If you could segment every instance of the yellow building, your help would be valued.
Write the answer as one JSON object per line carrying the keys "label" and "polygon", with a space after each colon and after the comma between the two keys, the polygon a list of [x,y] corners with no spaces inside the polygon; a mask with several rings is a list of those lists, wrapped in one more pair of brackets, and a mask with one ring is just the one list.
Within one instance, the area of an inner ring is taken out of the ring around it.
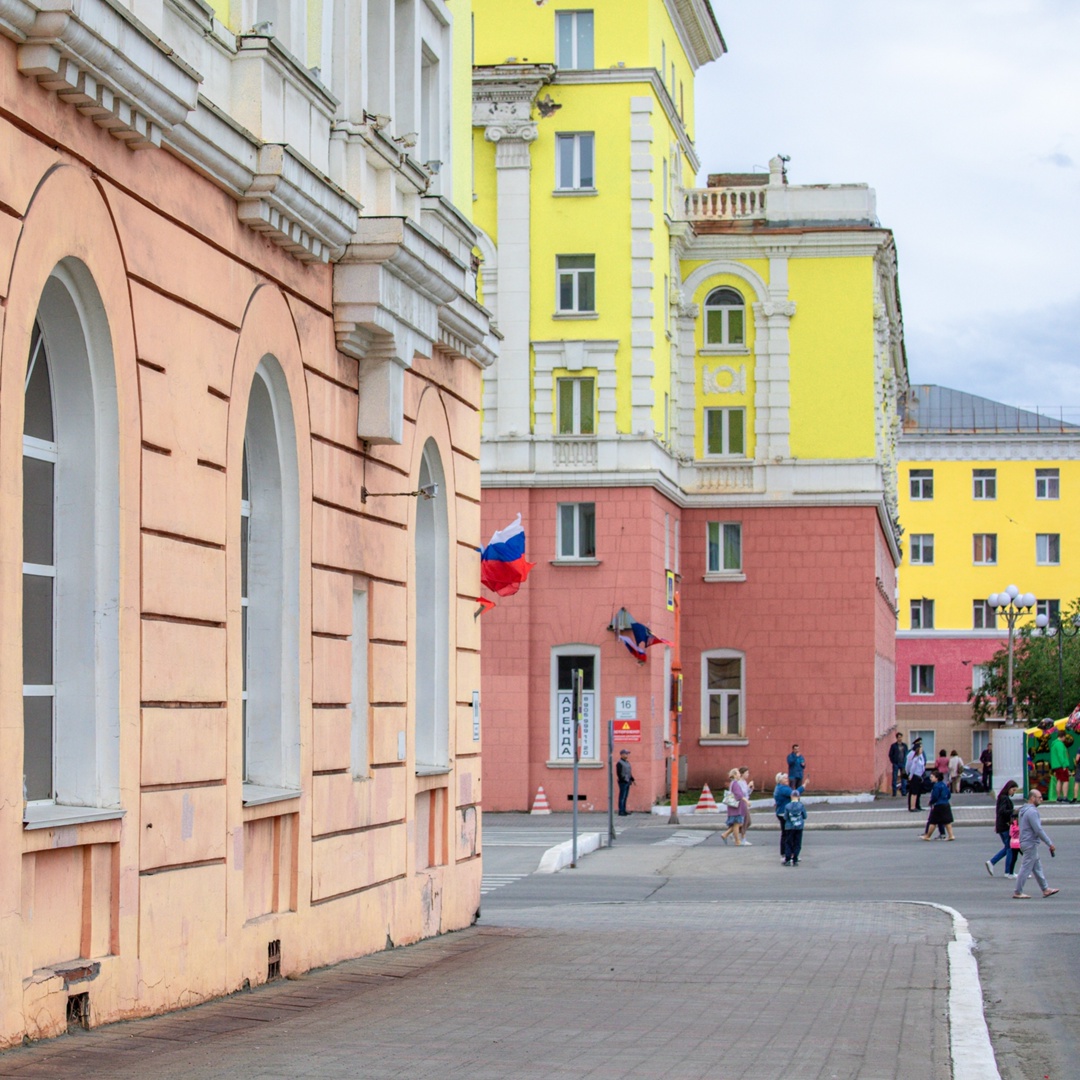
{"label": "yellow building", "polygon": [[901,451],[900,511],[904,534],[897,655],[897,720],[906,737],[922,733],[925,747],[956,749],[965,760],[977,758],[989,741],[989,726],[972,727],[968,693],[980,685],[985,664],[1006,639],[1006,624],[987,606],[987,598],[1012,584],[1037,598],[1037,607],[1020,622],[1033,622],[1037,613],[1053,619],[1080,595],[1080,582],[1069,558],[1080,544],[1080,510],[1070,495],[1080,487],[1080,428],[1059,418],[1025,411],[968,393],[931,385],[912,386],[906,402]]}
{"label": "yellow building", "polygon": [[[892,719],[897,406],[906,378],[892,236],[876,222],[873,192],[864,185],[789,186],[783,160],[774,158],[768,174],[718,174],[696,188],[694,71],[724,55],[724,41],[706,0],[603,0],[578,8],[481,0],[476,5],[474,88],[474,219],[481,230],[483,296],[503,336],[499,363],[485,374],[482,453],[485,534],[524,514],[535,571],[526,587],[485,617],[486,807],[525,808],[541,784],[561,807],[570,782],[564,699],[571,669],[587,671],[586,768],[602,768],[606,720],[622,720],[640,744],[635,791],[640,809],[664,792],[671,664],[680,659],[684,674],[682,745],[690,783],[716,782],[732,762],[774,772],[800,737],[817,759],[817,781],[837,789],[876,784]],[[638,667],[612,629],[622,607],[660,637],[682,643]],[[806,633],[839,596],[856,614],[819,641]],[[830,751],[845,730],[859,732],[857,765]],[[593,777],[586,802],[606,801],[603,777]],[[676,584],[682,603],[678,629],[672,602]]]}

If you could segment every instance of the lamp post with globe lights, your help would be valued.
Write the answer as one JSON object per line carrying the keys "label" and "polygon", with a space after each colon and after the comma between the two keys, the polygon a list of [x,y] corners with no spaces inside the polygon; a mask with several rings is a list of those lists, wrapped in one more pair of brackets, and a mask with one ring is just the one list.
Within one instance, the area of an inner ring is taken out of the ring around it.
{"label": "lamp post with globe lights", "polygon": [[1036,607],[1037,601],[1033,593],[1021,593],[1017,585],[1011,584],[1003,592],[991,594],[986,603],[998,614],[1005,618],[1008,630],[1008,654],[1006,692],[1006,727],[1012,727],[1015,723],[1015,704],[1013,680],[1014,634],[1016,623],[1020,616],[1027,614]]}

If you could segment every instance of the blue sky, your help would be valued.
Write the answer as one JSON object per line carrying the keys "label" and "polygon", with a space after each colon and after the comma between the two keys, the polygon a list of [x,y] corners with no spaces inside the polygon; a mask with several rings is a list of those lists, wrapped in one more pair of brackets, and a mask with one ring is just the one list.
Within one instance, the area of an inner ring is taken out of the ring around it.
{"label": "blue sky", "polygon": [[1080,3],[1070,0],[712,0],[730,53],[698,73],[696,141],[704,175],[711,171],[753,171],[778,152],[790,155],[791,183],[866,182],[876,189],[879,220],[896,234],[910,381],[937,383],[1023,407],[1065,411],[1065,418],[1080,422],[1080,265]]}

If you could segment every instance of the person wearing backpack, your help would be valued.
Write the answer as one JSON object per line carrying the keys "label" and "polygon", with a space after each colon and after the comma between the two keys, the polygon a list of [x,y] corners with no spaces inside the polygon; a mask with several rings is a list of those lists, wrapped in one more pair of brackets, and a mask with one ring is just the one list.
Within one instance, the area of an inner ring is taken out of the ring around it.
{"label": "person wearing backpack", "polygon": [[800,791],[797,789],[792,792],[790,799],[784,809],[784,866],[798,866],[800,857],[804,829],[807,813],[805,805],[801,800]]}
{"label": "person wearing backpack", "polygon": [[[1006,861],[1004,877],[1015,878],[1014,866],[1019,852],[1019,827],[1015,819],[1015,811],[1011,797],[1019,785],[1010,779],[1001,789],[997,797],[995,812],[995,830],[1002,844],[1002,849],[984,864],[989,874],[993,877],[994,871],[993,867],[1004,857]],[[1016,847],[1012,848],[1010,834],[1012,825],[1016,825]]]}

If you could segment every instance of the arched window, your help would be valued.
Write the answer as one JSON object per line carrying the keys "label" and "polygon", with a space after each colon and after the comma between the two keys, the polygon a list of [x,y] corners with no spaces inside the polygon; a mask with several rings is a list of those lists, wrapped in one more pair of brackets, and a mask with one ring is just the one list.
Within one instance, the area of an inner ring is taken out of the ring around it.
{"label": "arched window", "polygon": [[83,264],[59,265],[45,286],[32,335],[26,375],[23,444],[23,629],[24,783],[28,821],[83,816],[59,807],[119,808],[119,508],[117,407],[113,359],[99,298]]}
{"label": "arched window", "polygon": [[256,370],[249,401],[244,441],[241,516],[241,578],[243,769],[245,803],[267,801],[297,793],[300,785],[299,657],[299,506],[295,427],[285,376],[274,357],[266,356]]}
{"label": "arched window", "polygon": [[439,485],[436,498],[420,497],[417,506],[415,541],[415,573],[414,592],[415,614],[415,729],[416,767],[418,772],[446,770],[449,763],[449,544],[444,477],[439,453],[434,440],[428,440],[423,451],[418,482],[420,488],[433,484]]}
{"label": "arched window", "polygon": [[706,298],[704,306],[705,324],[705,345],[745,345],[745,301],[741,294],[731,287],[721,287],[711,291]]}
{"label": "arched window", "polygon": [[701,733],[703,739],[746,739],[745,698],[745,654],[731,649],[718,649],[701,653],[701,700],[702,704]]}

